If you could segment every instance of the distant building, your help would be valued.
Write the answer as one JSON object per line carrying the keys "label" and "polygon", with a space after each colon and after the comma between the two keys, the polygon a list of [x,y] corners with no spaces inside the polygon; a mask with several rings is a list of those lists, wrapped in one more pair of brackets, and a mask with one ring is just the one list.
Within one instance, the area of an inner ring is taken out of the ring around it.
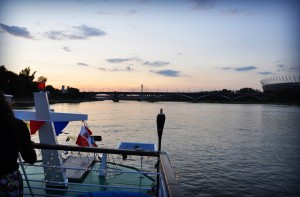
{"label": "distant building", "polygon": [[61,91],[63,94],[67,93],[68,90],[70,86],[67,86],[67,89],[65,89],[65,85],[62,85]]}
{"label": "distant building", "polygon": [[261,80],[262,87],[264,92],[273,92],[285,90],[298,91],[296,92],[300,91],[300,76],[278,76],[276,77],[268,78]]}

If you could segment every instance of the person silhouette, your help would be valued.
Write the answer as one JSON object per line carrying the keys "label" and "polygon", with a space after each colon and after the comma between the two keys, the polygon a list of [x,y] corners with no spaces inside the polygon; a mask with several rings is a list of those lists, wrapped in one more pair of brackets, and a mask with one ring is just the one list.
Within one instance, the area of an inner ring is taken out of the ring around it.
{"label": "person silhouette", "polygon": [[0,92],[0,196],[23,196],[23,181],[22,176],[19,170],[19,165],[17,161],[19,152],[20,153],[24,161],[30,164],[34,164],[37,159],[36,153],[33,147],[29,131],[26,124],[22,121],[14,117],[14,115],[9,103],[6,100],[5,96]]}

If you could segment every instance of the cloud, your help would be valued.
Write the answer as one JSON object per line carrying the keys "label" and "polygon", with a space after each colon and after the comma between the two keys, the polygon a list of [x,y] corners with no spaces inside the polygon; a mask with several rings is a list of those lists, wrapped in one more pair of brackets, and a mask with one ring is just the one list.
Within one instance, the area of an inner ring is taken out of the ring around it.
{"label": "cloud", "polygon": [[279,59],[277,60],[273,61],[276,63],[286,62],[285,61],[285,59]]}
{"label": "cloud", "polygon": [[180,72],[178,71],[168,69],[166,70],[161,70],[157,71],[151,70],[151,72],[161,75],[172,77],[178,77],[180,76]]}
{"label": "cloud", "polygon": [[97,14],[102,15],[113,15],[116,13],[105,11],[98,11]]}
{"label": "cloud", "polygon": [[145,61],[141,59],[138,57],[132,57],[130,58],[114,58],[106,59],[107,62],[114,64],[125,63],[123,62],[133,61],[138,62],[143,65],[153,67],[162,67],[170,64],[170,62],[162,61],[155,61],[149,62],[151,61]]}
{"label": "cloud", "polygon": [[73,26],[68,29],[69,30],[61,31],[50,31],[45,33],[45,34],[49,39],[56,40],[83,40],[87,39],[91,37],[99,37],[107,35],[105,34],[107,33],[97,28],[91,27],[89,27],[85,25],[80,25],[82,26]]}
{"label": "cloud", "polygon": [[254,66],[246,66],[242,67],[239,67],[235,68],[235,71],[237,71],[241,72],[253,70],[257,69],[258,68]]}
{"label": "cloud", "polygon": [[2,30],[8,33],[18,37],[22,37],[25,38],[30,39],[34,38],[30,35],[30,32],[26,29],[28,28],[15,26],[10,26],[0,23],[0,26]]}
{"label": "cloud", "polygon": [[114,63],[121,63],[126,62],[132,60],[132,58],[113,58],[109,59],[106,59],[107,62]]}
{"label": "cloud", "polygon": [[277,69],[275,70],[278,72],[285,71],[286,70],[286,66],[283,64],[279,64],[277,65],[276,66]]}
{"label": "cloud", "polygon": [[232,8],[224,12],[224,14],[229,15],[236,15],[242,12],[240,11],[242,10],[240,10],[236,8]]}
{"label": "cloud", "polygon": [[224,70],[232,70],[240,72],[243,72],[257,69],[257,67],[255,66],[243,66],[241,67],[235,67],[237,68],[231,67],[222,67],[219,69]]}
{"label": "cloud", "polygon": [[134,70],[132,67],[128,66],[124,68],[114,68],[111,70],[110,71],[114,72],[125,71],[129,72]]}
{"label": "cloud", "polygon": [[130,66],[126,66],[125,68],[120,68],[116,67],[112,69],[108,69],[103,67],[99,67],[98,69],[103,71],[116,72],[125,72],[123,71],[128,72],[134,71],[134,68]]}
{"label": "cloud", "polygon": [[121,13],[119,12],[104,11],[98,11],[97,14],[102,15],[133,15],[138,13],[138,11],[133,9],[131,9],[129,10]]}
{"label": "cloud", "polygon": [[138,13],[138,11],[133,9],[132,9],[128,11],[124,14],[127,15],[134,15]]}
{"label": "cloud", "polygon": [[91,27],[89,27],[85,25],[80,25],[82,26],[74,26],[72,27],[80,32],[77,33],[82,34],[83,37],[101,36],[103,36],[107,34],[103,31],[97,28]]}
{"label": "cloud", "polygon": [[189,2],[193,4],[193,9],[198,10],[202,10],[213,9],[214,7],[214,1],[212,0],[189,0]]}
{"label": "cloud", "polygon": [[133,71],[134,69],[132,67],[128,66],[124,68],[127,70],[125,71]]}
{"label": "cloud", "polygon": [[229,67],[223,67],[219,69],[226,70],[233,70],[235,68]]}
{"label": "cloud", "polygon": [[253,12],[249,11],[245,11],[240,9],[235,8],[231,8],[231,9],[226,10],[222,12],[224,15],[232,16],[239,15],[253,15]]}
{"label": "cloud", "polygon": [[282,64],[278,64],[277,66],[278,68],[282,68],[286,66]]}
{"label": "cloud", "polygon": [[274,73],[267,71],[263,72],[258,72],[258,74],[263,75],[270,75]]}
{"label": "cloud", "polygon": [[[289,70],[293,72],[300,72],[300,66],[296,67],[290,67]],[[293,73],[299,75],[300,73]],[[300,75],[299,78],[300,80]]]}
{"label": "cloud", "polygon": [[147,61],[142,64],[144,65],[154,67],[160,67],[165,66],[169,64],[169,62],[161,61],[157,61],[151,62]]}
{"label": "cloud", "polygon": [[63,49],[64,50],[68,52],[70,52],[71,51],[69,47],[64,46]]}
{"label": "cloud", "polygon": [[108,70],[107,69],[102,67],[100,67],[97,69],[104,71]]}
{"label": "cloud", "polygon": [[46,35],[49,39],[58,40],[62,40],[65,36],[62,31],[50,31],[45,33]]}
{"label": "cloud", "polygon": [[77,63],[78,66],[90,66],[88,64],[82,63]]}

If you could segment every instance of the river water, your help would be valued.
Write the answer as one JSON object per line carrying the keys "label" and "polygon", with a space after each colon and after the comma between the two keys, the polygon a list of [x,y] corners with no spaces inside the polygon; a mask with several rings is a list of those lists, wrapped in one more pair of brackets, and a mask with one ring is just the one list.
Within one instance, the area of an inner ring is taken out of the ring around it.
{"label": "river water", "polygon": [[[54,104],[50,107],[58,112],[64,112],[85,113],[89,115],[88,125],[95,135],[101,135],[104,139],[99,143],[99,147],[115,147],[121,141],[157,142],[156,123],[156,116],[162,107],[166,116],[166,120],[162,143],[162,150],[168,153],[173,165],[179,173],[179,181],[185,196],[300,196],[300,107],[296,106],[252,104],[217,104],[173,102],[162,102],[150,103],[146,102],[124,101],[117,103],[110,101],[97,101],[93,102],[85,102],[78,104]],[[69,124],[64,131],[69,134],[61,134],[58,139],[60,143],[65,143],[66,136],[77,136],[80,130],[80,121]]]}

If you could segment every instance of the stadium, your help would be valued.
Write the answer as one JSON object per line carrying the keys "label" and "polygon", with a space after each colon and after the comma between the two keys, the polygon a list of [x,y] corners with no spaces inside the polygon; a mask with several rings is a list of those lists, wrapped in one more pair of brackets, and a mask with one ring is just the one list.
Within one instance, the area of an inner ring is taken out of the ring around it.
{"label": "stadium", "polygon": [[300,91],[300,76],[276,76],[278,77],[267,78],[260,81],[264,92],[269,93],[281,91],[285,91],[298,92]]}

